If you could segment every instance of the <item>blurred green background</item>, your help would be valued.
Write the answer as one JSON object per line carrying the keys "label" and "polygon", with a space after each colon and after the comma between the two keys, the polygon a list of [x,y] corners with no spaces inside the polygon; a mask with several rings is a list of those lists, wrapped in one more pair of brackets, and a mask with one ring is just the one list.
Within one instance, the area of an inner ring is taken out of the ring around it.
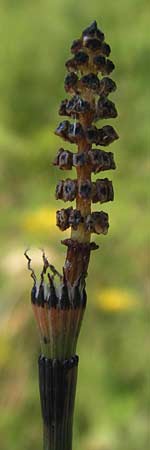
{"label": "blurred green background", "polygon": [[[150,314],[148,258],[148,248],[150,236],[148,216],[148,192],[150,184],[148,176],[149,107],[150,103],[149,75],[150,71],[150,9],[149,0],[91,1],[51,0],[1,0],[0,7],[1,26],[0,33],[0,168],[1,175],[0,188],[1,213],[0,232],[1,257],[0,262],[1,301],[0,306],[0,446],[1,450],[40,450],[42,446],[40,409],[38,394],[37,359],[39,352],[39,343],[29,299],[31,282],[23,255],[24,249],[29,246],[45,248],[50,260],[60,268],[64,260],[65,252],[60,243],[62,236],[55,226],[55,210],[62,205],[54,199],[55,183],[62,176],[51,164],[56,151],[64,143],[52,133],[59,121],[57,110],[61,99],[65,98],[63,83],[65,72],[64,62],[69,56],[69,48],[72,40],[79,37],[82,30],[95,19],[105,33],[107,42],[111,44],[112,50],[111,56],[117,67],[113,75],[119,89],[112,97],[119,112],[119,117],[114,123],[121,139],[109,149],[114,152],[118,170],[107,175],[114,180],[115,194],[115,203],[105,206],[104,210],[109,212],[111,226],[108,236],[95,239],[100,245],[100,250],[92,254],[87,283],[88,295],[88,305],[78,347],[80,362],[75,417],[74,450],[147,450],[150,446],[150,362],[149,348],[150,342],[149,322]],[[41,257],[34,249],[33,259],[38,271]]]}

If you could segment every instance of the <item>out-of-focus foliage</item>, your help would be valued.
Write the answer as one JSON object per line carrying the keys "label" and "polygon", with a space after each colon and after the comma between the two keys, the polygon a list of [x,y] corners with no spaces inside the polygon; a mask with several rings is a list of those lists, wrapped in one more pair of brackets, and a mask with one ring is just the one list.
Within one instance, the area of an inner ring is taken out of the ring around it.
{"label": "out-of-focus foliage", "polygon": [[[148,450],[150,439],[150,367],[149,346],[150,334],[148,325],[150,314],[149,294],[150,290],[148,266],[150,230],[148,218],[149,166],[148,156],[149,138],[149,111],[150,97],[149,82],[150,62],[149,55],[150,29],[149,25],[150,13],[148,0],[97,1],[43,0],[36,1],[1,0],[0,9],[1,24],[0,31],[0,171],[1,175],[0,186],[1,217],[0,230],[1,259],[0,264],[1,299],[0,308],[0,379],[1,387],[0,410],[0,446],[2,450],[41,449],[41,423],[39,407],[37,372],[38,340],[29,300],[30,283],[23,255],[24,248],[30,245],[45,247],[52,262],[58,264],[59,270],[64,260],[64,248],[60,245],[61,233],[54,225],[54,211],[59,207],[54,198],[55,183],[62,175],[51,164],[57,148],[64,144],[52,133],[58,122],[57,110],[61,99],[65,97],[63,82],[65,71],[64,64],[69,54],[69,47],[73,39],[79,37],[80,32],[95,18],[106,34],[106,41],[112,45],[111,57],[117,66],[113,76],[119,88],[113,97],[120,115],[115,124],[121,139],[110,148],[115,154],[117,172],[105,174],[114,180],[115,202],[102,208],[109,212],[111,225],[108,237],[96,238],[100,245],[100,250],[92,254],[87,285],[89,301],[79,343],[80,364],[75,419],[74,448],[92,450]],[[64,178],[69,174],[63,173]]]}

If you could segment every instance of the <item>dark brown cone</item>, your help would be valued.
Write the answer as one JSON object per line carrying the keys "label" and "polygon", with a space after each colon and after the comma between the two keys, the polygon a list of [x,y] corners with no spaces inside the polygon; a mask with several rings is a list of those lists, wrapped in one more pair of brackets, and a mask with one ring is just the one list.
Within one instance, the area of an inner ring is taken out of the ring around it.
{"label": "dark brown cone", "polygon": [[101,212],[97,213],[91,212],[91,204],[98,202],[102,203],[113,200],[114,196],[112,182],[107,178],[100,180],[92,181],[92,173],[98,173],[104,170],[116,169],[113,153],[100,150],[92,149],[93,145],[106,147],[118,139],[118,135],[115,129],[110,125],[105,125],[99,128],[95,127],[95,122],[105,119],[111,119],[117,117],[117,111],[114,103],[107,97],[116,90],[116,83],[108,76],[115,68],[114,64],[109,57],[111,50],[110,46],[106,43],[104,33],[98,28],[96,20],[91,25],[84,30],[80,38],[73,41],[71,48],[72,57],[66,62],[66,66],[68,73],[65,79],[65,89],[67,93],[71,94],[71,98],[66,99],[61,102],[59,113],[60,115],[70,117],[72,121],[64,120],[59,124],[55,132],[62,139],[77,145],[77,153],[72,153],[67,150],[60,149],[54,163],[61,169],[68,170],[75,166],[77,173],[77,179],[68,178],[59,182],[56,188],[56,198],[62,200],[71,202],[76,200],[76,205],[75,209],[63,209],[57,212],[57,224],[62,231],[71,226],[71,238],[63,241],[68,247],[64,269],[66,279],[71,285],[75,285],[80,274],[86,276],[91,251],[90,240],[91,233],[106,234],[108,230],[108,217],[106,213]]}

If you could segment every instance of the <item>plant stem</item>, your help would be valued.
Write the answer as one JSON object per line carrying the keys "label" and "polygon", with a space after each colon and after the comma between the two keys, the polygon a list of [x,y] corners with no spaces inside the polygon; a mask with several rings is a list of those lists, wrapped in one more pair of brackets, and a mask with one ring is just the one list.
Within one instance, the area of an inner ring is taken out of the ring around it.
{"label": "plant stem", "polygon": [[[73,285],[83,271],[84,274],[85,268],[85,261],[80,257],[78,262],[78,256],[74,253],[71,254],[71,270],[66,270],[70,264],[70,253],[68,249],[66,257],[65,268],[66,279]],[[77,229],[78,230],[71,229],[71,239],[76,240],[81,243],[90,243],[91,233],[86,231],[84,225],[80,224]],[[77,195],[76,200],[76,209],[79,210],[83,218],[84,217],[91,213],[91,199],[84,199]],[[88,163],[86,165],[76,168],[77,174],[77,178],[78,186],[82,182],[87,181],[91,182],[91,172],[92,170]],[[84,115],[80,115],[80,123],[84,131],[92,124],[93,118],[93,114],[90,114],[85,117]],[[87,152],[92,149],[92,145],[88,143],[84,137],[78,144],[78,153]],[[83,87],[82,93],[82,97],[84,100],[88,100],[92,107],[94,101],[94,94],[87,95],[86,91]],[[88,256],[87,254],[87,259],[89,259]]]}
{"label": "plant stem", "polygon": [[39,359],[39,379],[40,391],[41,405],[43,420],[43,450],[72,450],[72,434],[73,416],[76,388],[77,374],[78,358],[76,355],[68,360],[59,361],[61,360],[51,360],[42,356]]}

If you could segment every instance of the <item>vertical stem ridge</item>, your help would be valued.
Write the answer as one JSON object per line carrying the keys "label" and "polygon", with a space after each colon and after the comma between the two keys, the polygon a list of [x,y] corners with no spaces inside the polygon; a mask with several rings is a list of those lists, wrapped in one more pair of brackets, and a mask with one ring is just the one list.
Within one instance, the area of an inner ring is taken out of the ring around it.
{"label": "vertical stem ridge", "polygon": [[39,384],[40,390],[41,408],[43,420],[43,439],[44,445],[43,450],[72,450],[72,435],[73,417],[75,398],[77,377],[78,357],[75,356],[67,360],[50,359],[40,356],[39,361]]}

